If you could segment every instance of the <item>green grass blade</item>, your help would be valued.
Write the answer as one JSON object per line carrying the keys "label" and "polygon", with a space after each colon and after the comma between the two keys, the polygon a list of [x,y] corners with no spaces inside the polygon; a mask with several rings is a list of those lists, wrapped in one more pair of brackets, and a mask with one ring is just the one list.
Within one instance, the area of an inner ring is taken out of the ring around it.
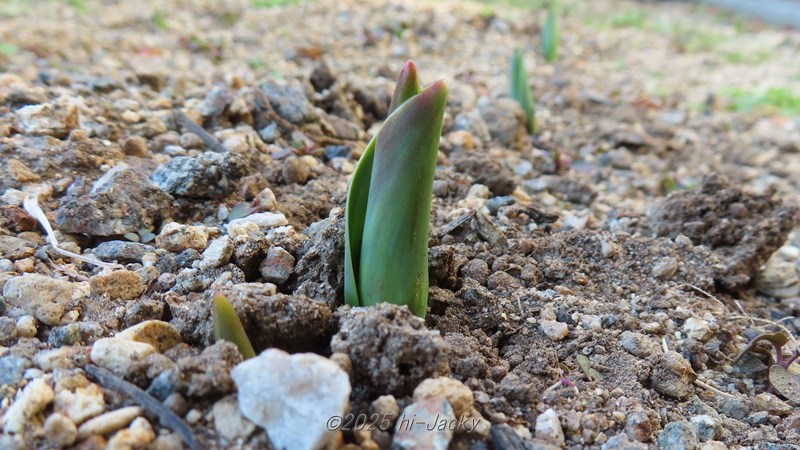
{"label": "green grass blade", "polygon": [[428,233],[433,182],[447,94],[447,88],[443,81],[439,81],[404,103],[386,121],[377,135],[367,209],[364,226],[358,277],[360,300],[363,305],[372,305],[383,302],[405,305],[416,315],[424,317],[427,305],[428,277]]}
{"label": "green grass blade", "polygon": [[224,295],[216,293],[213,297],[213,316],[215,336],[216,340],[225,340],[231,342],[237,346],[244,359],[248,359],[255,356],[255,352],[238,317],[233,307]]}
{"label": "green grass blade", "polygon": [[[362,243],[362,239],[371,181],[376,135],[369,143],[363,153],[353,174],[348,194],[345,210],[345,278],[344,295],[346,304],[353,306],[361,306],[357,281]],[[415,66],[412,61],[407,61],[399,76],[390,106],[390,115],[401,105],[420,92],[420,87]]]}
{"label": "green grass blade", "polygon": [[541,38],[543,52],[546,60],[551,63],[555,61],[557,57],[560,40],[560,33],[558,19],[558,13],[559,9],[558,0],[551,0],[545,24],[542,30],[542,40]]}
{"label": "green grass blade", "polygon": [[511,71],[510,96],[520,104],[526,115],[527,120],[526,127],[528,133],[535,133],[536,129],[535,110],[535,104],[528,80],[528,76],[524,66],[523,52],[521,48],[517,48],[512,56]]}

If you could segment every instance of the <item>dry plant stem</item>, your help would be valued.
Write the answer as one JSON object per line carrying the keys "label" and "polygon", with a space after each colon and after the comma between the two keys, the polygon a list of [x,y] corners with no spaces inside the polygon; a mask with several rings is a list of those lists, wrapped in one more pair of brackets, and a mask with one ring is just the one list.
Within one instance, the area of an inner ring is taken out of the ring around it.
{"label": "dry plant stem", "polygon": [[720,305],[721,305],[727,314],[729,311],[726,305],[720,300],[713,295],[706,291],[698,287],[691,284],[685,284],[685,286],[689,287],[702,294],[706,296],[706,297],[715,301]]}
{"label": "dry plant stem", "polygon": [[37,220],[45,231],[47,239],[54,251],[62,255],[101,267],[114,269],[117,268],[124,268],[124,266],[113,263],[107,263],[94,258],[85,256],[71,252],[67,250],[60,248],[58,242],[55,237],[54,231],[50,223],[45,214],[39,205],[37,195],[28,195],[23,202],[23,208],[32,216]]}
{"label": "dry plant stem", "polygon": [[[270,119],[277,123],[278,126],[286,130],[296,131],[300,131],[295,125],[278,115],[271,104],[269,99],[265,94],[259,95],[259,99],[263,101],[263,104]],[[355,141],[341,139],[329,136],[304,133],[311,139],[320,145],[339,145],[350,144]]]}
{"label": "dry plant stem", "polygon": [[157,400],[136,386],[118,377],[111,372],[100,367],[91,364],[86,366],[86,372],[91,376],[97,380],[100,385],[108,389],[127,395],[148,412],[154,415],[158,418],[162,425],[171,429],[179,434],[186,445],[193,450],[201,450],[203,448],[193,435],[191,429],[176,415],[172,411]]}
{"label": "dry plant stem", "polygon": [[721,396],[727,398],[734,398],[735,396],[731,394],[727,393],[716,388],[699,379],[694,380],[694,384]]}
{"label": "dry plant stem", "polygon": [[202,141],[207,150],[209,150],[220,153],[225,153],[227,151],[218,140],[195,122],[183,112],[177,109],[174,113],[174,117],[177,123],[185,128],[189,132],[199,137]]}

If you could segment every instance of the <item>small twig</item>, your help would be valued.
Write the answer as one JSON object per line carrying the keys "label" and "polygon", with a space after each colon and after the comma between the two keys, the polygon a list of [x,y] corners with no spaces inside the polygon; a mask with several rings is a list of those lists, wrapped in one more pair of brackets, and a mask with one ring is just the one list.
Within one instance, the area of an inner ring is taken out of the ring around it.
{"label": "small twig", "polygon": [[179,434],[186,445],[193,450],[202,450],[201,446],[192,433],[191,429],[174,413],[160,402],[136,386],[118,377],[111,372],[95,365],[86,365],[86,372],[98,381],[100,385],[108,389],[127,395],[143,408],[147,411],[158,417],[162,425],[173,430]]}
{"label": "small twig", "polygon": [[689,287],[700,293],[704,295],[708,298],[713,300],[720,304],[726,312],[729,312],[727,306],[720,300],[710,293],[694,285],[686,283],[685,286]]}
{"label": "small twig", "polygon": [[729,398],[734,398],[735,396],[720,390],[704,382],[697,378],[693,383],[705,389],[724,397]]}
{"label": "small twig", "polygon": [[174,117],[177,123],[185,128],[189,132],[199,137],[203,142],[206,149],[219,153],[226,153],[227,149],[213,136],[195,122],[187,115],[183,112],[179,110],[174,110]]}
{"label": "small twig", "polygon": [[23,209],[36,219],[45,231],[47,239],[54,251],[64,256],[105,268],[125,268],[122,265],[113,263],[104,262],[94,258],[74,253],[64,249],[60,248],[53,229],[48,219],[38,203],[38,193],[27,195],[23,202]]}

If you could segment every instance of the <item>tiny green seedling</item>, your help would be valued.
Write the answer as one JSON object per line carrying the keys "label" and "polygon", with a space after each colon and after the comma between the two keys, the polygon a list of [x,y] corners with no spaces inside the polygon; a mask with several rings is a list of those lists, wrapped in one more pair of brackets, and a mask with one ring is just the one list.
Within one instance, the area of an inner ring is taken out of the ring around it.
{"label": "tiny green seedling", "polygon": [[536,129],[535,108],[535,104],[530,86],[528,80],[528,75],[525,69],[524,64],[523,52],[521,48],[517,48],[514,52],[511,62],[510,85],[510,94],[513,99],[519,103],[526,115],[527,120],[526,127],[528,133],[535,133]]}
{"label": "tiny green seedling", "polygon": [[426,314],[428,287],[428,233],[433,181],[448,90],[442,80],[421,91],[414,64],[410,60],[402,70],[390,105],[390,115],[365,150],[355,170],[348,193],[345,215],[345,302],[352,306],[369,306],[384,302],[408,306],[413,314],[422,317]]}
{"label": "tiny green seedling", "polygon": [[238,317],[236,312],[231,304],[223,294],[215,293],[213,296],[213,303],[212,312],[215,336],[216,340],[226,340],[236,345],[245,360],[255,356],[255,352]]}
{"label": "tiny green seedling", "polygon": [[147,243],[154,240],[157,236],[149,229],[144,228],[139,230],[135,233],[130,232],[123,235],[126,239],[135,242]]}
{"label": "tiny green seedling", "polygon": [[229,214],[228,219],[229,222],[237,219],[246,217],[255,212],[257,208],[253,207],[251,203],[247,202],[240,202],[234,205]]}
{"label": "tiny green seedling", "polygon": [[547,61],[553,63],[556,59],[558,54],[558,50],[560,42],[560,30],[558,18],[559,12],[559,0],[551,0],[550,3],[545,23],[542,29],[541,43],[544,56]]}

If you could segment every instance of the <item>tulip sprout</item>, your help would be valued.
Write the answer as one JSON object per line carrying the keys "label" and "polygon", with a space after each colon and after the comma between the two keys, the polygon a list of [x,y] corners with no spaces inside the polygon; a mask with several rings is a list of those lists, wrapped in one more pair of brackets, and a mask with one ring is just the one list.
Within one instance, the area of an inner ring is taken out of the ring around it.
{"label": "tulip sprout", "polygon": [[224,295],[217,293],[213,295],[213,317],[215,337],[217,341],[222,340],[228,341],[236,345],[245,360],[255,356],[255,352],[248,338],[240,320],[236,312],[231,304]]}
{"label": "tulip sprout", "polygon": [[560,33],[558,20],[559,6],[559,0],[551,0],[549,6],[548,12],[544,26],[542,29],[542,36],[541,38],[542,48],[546,61],[551,62],[556,61],[560,39]]}
{"label": "tulip sprout", "polygon": [[510,96],[519,103],[524,111],[527,118],[526,127],[528,133],[535,133],[536,129],[535,108],[535,104],[528,80],[528,76],[524,66],[523,52],[521,48],[517,48],[513,54],[511,63],[510,86]]}
{"label": "tulip sprout", "polygon": [[353,306],[369,306],[384,302],[408,306],[413,314],[424,318],[427,307],[428,281],[428,234],[433,181],[448,89],[442,80],[421,91],[414,64],[410,60],[402,70],[390,105],[390,115],[365,149],[354,173],[349,190],[345,212],[345,302]]}

